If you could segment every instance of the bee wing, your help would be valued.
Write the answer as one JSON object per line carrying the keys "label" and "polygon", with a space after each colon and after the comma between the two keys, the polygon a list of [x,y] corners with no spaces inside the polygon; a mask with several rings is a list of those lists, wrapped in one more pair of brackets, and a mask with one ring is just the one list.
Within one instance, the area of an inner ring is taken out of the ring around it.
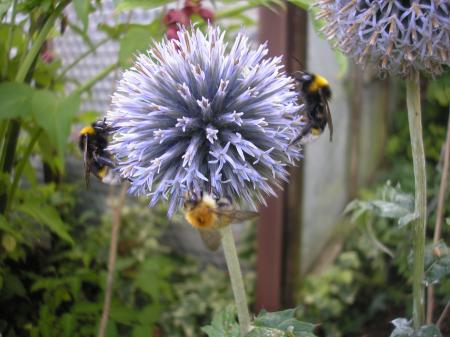
{"label": "bee wing", "polygon": [[208,249],[212,251],[216,251],[219,247],[221,242],[221,236],[220,232],[216,229],[198,229],[198,231],[203,242]]}
{"label": "bee wing", "polygon": [[247,211],[231,209],[214,209],[216,210],[211,210],[215,213],[220,216],[226,217],[230,220],[229,223],[236,221],[244,221],[253,219],[257,217],[258,216],[258,212],[251,211]]}
{"label": "bee wing", "polygon": [[324,105],[327,121],[330,133],[330,142],[332,141],[333,131],[333,126],[331,114],[329,106],[328,101],[323,95],[321,92],[321,98]]}
{"label": "bee wing", "polygon": [[89,188],[90,182],[90,166],[88,162],[88,135],[85,135],[84,148],[84,152],[83,156],[84,162],[84,176],[85,180],[86,188]]}

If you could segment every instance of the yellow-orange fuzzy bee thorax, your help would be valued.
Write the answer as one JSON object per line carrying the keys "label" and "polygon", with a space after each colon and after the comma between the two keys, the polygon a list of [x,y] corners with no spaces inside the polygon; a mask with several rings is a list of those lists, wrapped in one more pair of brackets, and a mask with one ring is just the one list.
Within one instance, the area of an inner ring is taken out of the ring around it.
{"label": "yellow-orange fuzzy bee thorax", "polygon": [[190,205],[188,204],[185,208],[185,219],[194,227],[199,229],[203,229],[214,228],[217,221],[217,214],[214,213],[214,211],[217,207],[215,200],[210,196],[205,194],[199,201],[194,204]]}

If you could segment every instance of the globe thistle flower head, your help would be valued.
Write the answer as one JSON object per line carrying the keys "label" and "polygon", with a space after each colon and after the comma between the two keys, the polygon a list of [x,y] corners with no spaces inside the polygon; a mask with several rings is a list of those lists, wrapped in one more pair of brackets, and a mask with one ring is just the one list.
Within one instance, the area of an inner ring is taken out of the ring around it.
{"label": "globe thistle flower head", "polygon": [[228,47],[224,40],[225,34],[218,27],[208,26],[206,34],[194,26],[190,29],[180,28],[177,40],[166,40],[156,44],[145,54],[139,55],[133,67],[125,72],[113,97],[113,108],[106,114],[107,121],[115,131],[109,149],[117,161],[119,174],[131,182],[130,193],[151,196],[150,207],[163,198],[169,200],[169,216],[182,205],[184,192],[188,191],[213,193],[219,196],[224,195],[234,199],[241,198],[251,207],[255,209],[257,202],[264,202],[264,195],[275,195],[273,186],[280,186],[280,181],[287,179],[286,165],[301,157],[300,148],[287,146],[298,131],[294,125],[299,107],[293,79],[284,73],[280,57],[266,58],[268,51],[264,44],[253,50],[246,36],[239,34]]}
{"label": "globe thistle flower head", "polygon": [[365,64],[374,63],[383,71],[407,75],[412,70],[423,70],[435,75],[443,71],[443,65],[450,65],[450,5],[448,0],[319,0],[316,4],[319,8],[317,19],[325,18],[327,23],[323,29],[329,40],[336,39],[336,46],[351,57],[355,58],[358,63]]}

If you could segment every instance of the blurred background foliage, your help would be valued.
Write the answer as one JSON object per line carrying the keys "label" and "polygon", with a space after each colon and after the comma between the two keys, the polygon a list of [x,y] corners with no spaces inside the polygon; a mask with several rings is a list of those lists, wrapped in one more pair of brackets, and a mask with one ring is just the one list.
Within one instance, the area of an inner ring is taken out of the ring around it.
{"label": "blurred background foliage", "polygon": [[[76,156],[81,170],[81,158],[74,140],[69,138],[72,128],[96,118],[92,112],[79,113],[79,107],[94,84],[118,68],[129,66],[135,52],[145,50],[153,39],[160,39],[166,31],[162,17],[169,8],[177,8],[177,1],[116,0],[116,13],[166,6],[154,20],[145,24],[128,23],[100,24],[96,28],[106,34],[105,40],[94,43],[87,32],[90,14],[101,9],[101,1],[0,0],[0,238],[0,334],[5,337],[24,336],[96,336],[102,310],[113,212],[101,214],[83,205],[84,183],[80,180],[74,183],[65,179],[65,164],[68,157]],[[320,273],[308,275],[301,286],[298,314],[303,320],[320,323],[327,336],[356,336],[364,329],[373,329],[383,335],[390,330],[388,321],[405,312],[405,305],[410,303],[408,251],[405,246],[409,238],[407,224],[398,226],[399,213],[392,217],[367,205],[372,200],[385,200],[382,196],[386,188],[408,195],[413,191],[407,117],[405,111],[398,109],[390,118],[390,133],[383,165],[370,187],[361,190],[358,203],[352,204],[342,230],[348,235],[333,265]],[[178,255],[160,240],[167,221],[164,208],[149,210],[143,202],[125,205],[121,211],[121,230],[118,245],[117,268],[107,336],[199,336],[201,327],[210,323],[213,315],[220,321],[219,310],[231,304],[232,296],[226,273],[217,267],[201,265],[190,257]],[[429,177],[430,223],[434,223],[437,190],[439,186],[441,156],[448,115],[450,76],[449,71],[437,79],[424,84],[424,108],[425,142]],[[282,1],[257,0],[237,2],[229,0],[211,3],[214,19],[233,31],[256,23],[248,11],[262,5],[275,9]],[[111,40],[120,42],[118,62],[102,69],[86,83],[78,83],[67,74],[83,58],[95,52],[99,46]],[[64,66],[51,47],[52,40],[69,29],[79,35],[89,49],[71,64]],[[242,247],[242,259],[251,269],[254,262],[254,232],[250,232]],[[449,295],[450,282],[447,276],[436,288],[436,306],[441,309]],[[68,5],[73,6],[78,19],[72,23],[63,13]],[[247,288],[253,293],[254,275],[251,271],[247,273]],[[450,228],[444,225],[442,240],[449,242]],[[118,187],[113,187],[109,194],[108,202],[113,204]],[[309,1],[290,1],[304,8],[309,6]],[[190,19],[202,26],[204,19],[195,15]],[[447,194],[445,214],[450,212],[450,201]],[[68,83],[74,84],[70,93],[65,90]],[[389,178],[393,185],[384,186]],[[428,227],[432,237],[433,226]]]}

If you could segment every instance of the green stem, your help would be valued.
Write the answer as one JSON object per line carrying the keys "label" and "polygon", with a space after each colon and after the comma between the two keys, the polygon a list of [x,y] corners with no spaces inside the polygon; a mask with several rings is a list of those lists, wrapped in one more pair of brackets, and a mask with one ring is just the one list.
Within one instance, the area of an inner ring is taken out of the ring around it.
{"label": "green stem", "polygon": [[[32,72],[37,60],[38,54],[43,45],[55,22],[55,21],[62,11],[71,1],[66,0],[59,3],[59,4],[46,20],[34,43],[21,64],[16,75],[15,80],[18,84],[32,79]],[[3,167],[0,167],[1,172],[9,173],[11,171],[14,160],[17,142],[20,131],[20,120],[14,119],[9,122],[5,143],[2,149],[1,161]],[[6,206],[8,197],[6,191],[0,191],[0,213],[4,213]]]}
{"label": "green stem", "polygon": [[57,18],[61,13],[63,9],[67,6],[70,1],[64,1],[59,4],[48,18],[45,23],[38,35],[35,41],[20,67],[16,75],[15,81],[19,83],[23,83],[33,63],[52,28]]}
{"label": "green stem", "polygon": [[[2,154],[0,162],[2,163],[1,172],[9,173],[12,169],[13,164],[14,160],[14,156],[18,138],[20,131],[20,123],[17,119],[13,119],[9,121],[6,133],[5,143],[2,150]],[[7,195],[6,188],[2,188],[0,191],[0,214],[3,214],[6,208],[7,200],[8,196]]]}
{"label": "green stem", "polygon": [[5,213],[8,213],[15,195],[17,188],[19,182],[26,164],[28,161],[32,151],[40,135],[42,130],[41,128],[37,128],[33,133],[28,146],[15,171],[14,179],[11,185],[9,190],[7,204]]}
{"label": "green stem", "polygon": [[8,33],[6,48],[6,53],[7,51],[5,62],[2,71],[2,78],[6,78],[8,69],[8,65],[9,61],[11,47],[13,39],[14,30],[16,14],[17,0],[14,0],[12,8],[12,14],[11,21]]}
{"label": "green stem", "polygon": [[118,63],[114,63],[106,67],[98,73],[85,83],[77,88],[71,95],[79,95],[87,91],[94,85],[99,81],[106,77],[109,73],[118,67]]}
{"label": "green stem", "polygon": [[57,82],[62,79],[63,79],[66,74],[72,69],[81,61],[86,57],[97,50],[98,48],[110,40],[109,38],[106,38],[100,41],[91,48],[90,48],[85,52],[80,55],[69,65],[61,72],[55,80],[55,82]]}
{"label": "green stem", "polygon": [[250,325],[250,318],[245,289],[237,253],[232,231],[231,226],[227,226],[221,229],[222,240],[222,244],[228,269],[237,310],[238,318],[241,332],[240,336],[243,337],[248,333]]}
{"label": "green stem", "polygon": [[[0,122],[0,150],[3,149],[4,142],[5,140],[5,136],[8,124],[7,120],[3,120],[5,121]],[[0,158],[0,168],[3,167],[3,158]],[[2,152],[0,152],[0,153],[4,153]]]}
{"label": "green stem", "polygon": [[427,197],[425,156],[423,143],[422,132],[420,93],[420,75],[418,71],[414,72],[407,81],[406,86],[408,118],[414,170],[415,186],[415,213],[417,217],[413,225],[413,317],[413,326],[416,331],[420,326],[424,324],[424,288],[423,284],[424,274],[424,260],[426,220],[426,201]]}

